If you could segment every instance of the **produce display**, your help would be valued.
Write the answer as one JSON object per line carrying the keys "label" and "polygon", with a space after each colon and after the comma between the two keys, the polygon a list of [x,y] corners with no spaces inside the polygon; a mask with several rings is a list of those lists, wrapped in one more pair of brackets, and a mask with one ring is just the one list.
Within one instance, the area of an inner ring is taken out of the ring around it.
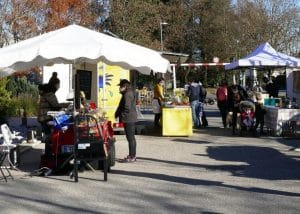
{"label": "produce display", "polygon": [[165,105],[163,106],[168,107],[185,106],[189,106],[189,99],[185,94],[185,90],[183,88],[179,88],[174,91],[173,95],[170,95],[166,94],[165,99]]}

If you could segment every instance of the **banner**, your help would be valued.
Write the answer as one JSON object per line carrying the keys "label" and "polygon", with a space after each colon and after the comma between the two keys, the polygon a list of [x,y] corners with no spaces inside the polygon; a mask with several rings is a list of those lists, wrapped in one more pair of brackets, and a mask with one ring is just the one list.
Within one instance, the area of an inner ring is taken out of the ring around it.
{"label": "banner", "polygon": [[119,87],[118,85],[120,81],[120,79],[126,79],[130,81],[129,78],[130,75],[129,70],[126,70],[118,66],[115,66],[107,65],[104,63],[100,62],[99,64],[98,62],[98,91],[99,89],[98,98],[98,107],[102,109],[107,112],[107,116],[110,121],[114,122],[115,118],[114,119],[114,114],[117,107],[121,98],[121,94],[119,92]]}

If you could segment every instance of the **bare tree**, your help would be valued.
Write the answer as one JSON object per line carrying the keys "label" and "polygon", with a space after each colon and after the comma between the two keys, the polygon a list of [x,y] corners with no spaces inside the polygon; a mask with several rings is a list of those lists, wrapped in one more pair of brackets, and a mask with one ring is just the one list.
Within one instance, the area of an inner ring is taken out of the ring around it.
{"label": "bare tree", "polygon": [[299,17],[299,7],[297,7],[295,0],[239,0],[236,6],[237,22],[240,30],[237,30],[240,43],[240,49],[245,53],[262,42],[269,42],[275,48],[280,51],[284,51],[288,53],[292,53],[295,46],[294,46],[299,37],[299,30],[300,26]]}
{"label": "bare tree", "polygon": [[9,39],[7,33],[8,32],[7,29],[8,26],[7,26],[6,22],[8,14],[6,11],[7,5],[8,5],[8,1],[0,1],[0,48],[9,43]]}
{"label": "bare tree", "polygon": [[6,27],[7,25],[8,32],[13,40],[13,42],[17,42],[24,39],[31,37],[37,34],[38,30],[37,20],[38,10],[39,10],[38,5],[42,8],[42,4],[37,4],[41,2],[40,1],[34,0],[27,0],[23,1],[19,0],[12,0],[7,2],[9,3],[6,5],[5,12],[7,13],[5,21]]}
{"label": "bare tree", "polygon": [[70,24],[75,23],[95,29],[100,26],[97,21],[103,12],[104,0],[37,0],[2,0],[0,3],[0,46],[11,44],[40,34],[46,32],[69,25]]}
{"label": "bare tree", "polygon": [[84,0],[47,0],[47,9],[45,15],[45,19],[46,23],[45,30],[49,31],[66,26],[72,24],[77,24],[88,27],[92,28],[96,28],[98,19],[101,14],[102,10],[99,10],[99,6],[102,3],[98,1]]}

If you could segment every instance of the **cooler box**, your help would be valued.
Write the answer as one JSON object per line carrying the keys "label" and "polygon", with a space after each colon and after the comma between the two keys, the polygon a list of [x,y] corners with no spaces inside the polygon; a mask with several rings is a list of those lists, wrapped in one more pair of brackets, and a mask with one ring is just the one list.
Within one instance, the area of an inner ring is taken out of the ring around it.
{"label": "cooler box", "polygon": [[278,107],[282,107],[282,99],[280,98],[265,98],[264,101],[264,105]]}

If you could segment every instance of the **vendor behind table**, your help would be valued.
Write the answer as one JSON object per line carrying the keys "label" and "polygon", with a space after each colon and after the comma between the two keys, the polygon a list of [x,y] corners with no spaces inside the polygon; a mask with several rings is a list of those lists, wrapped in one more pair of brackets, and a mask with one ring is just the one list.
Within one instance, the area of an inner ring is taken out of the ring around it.
{"label": "vendor behind table", "polygon": [[160,121],[161,117],[161,109],[162,103],[164,99],[164,93],[163,95],[164,87],[163,89],[164,83],[164,78],[162,77],[160,78],[159,78],[157,83],[154,88],[153,93],[153,104],[152,102],[153,107],[153,111],[155,115],[154,121],[154,125],[157,126],[159,126]]}
{"label": "vendor behind table", "polygon": [[49,84],[41,84],[38,86],[40,98],[39,96],[38,118],[37,118],[40,123],[42,127],[43,132],[45,135],[45,144],[46,142],[45,148],[45,152],[49,151],[48,150],[49,143],[49,136],[51,132],[51,127],[48,123],[49,121],[53,121],[53,117],[52,116],[47,114],[49,110],[50,111],[58,111],[69,106],[71,104],[69,103],[59,103],[56,96],[54,92],[53,86]]}

